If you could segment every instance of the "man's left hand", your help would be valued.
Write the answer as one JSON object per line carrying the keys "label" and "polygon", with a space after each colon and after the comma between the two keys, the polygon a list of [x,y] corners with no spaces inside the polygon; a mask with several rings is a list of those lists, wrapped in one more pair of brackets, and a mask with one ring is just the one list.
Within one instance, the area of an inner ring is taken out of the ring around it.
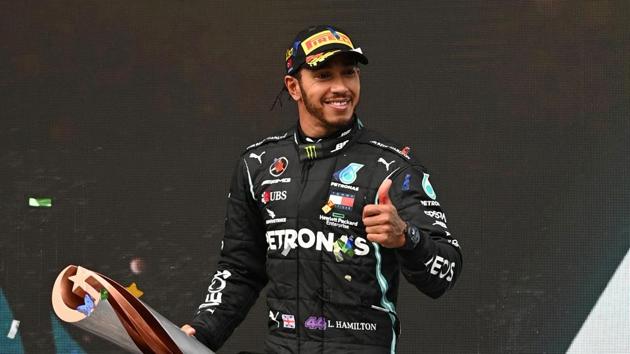
{"label": "man's left hand", "polygon": [[189,336],[194,336],[195,332],[196,333],[195,329],[191,326],[187,324],[186,324],[179,328]]}
{"label": "man's left hand", "polygon": [[392,180],[386,179],[380,186],[377,192],[379,204],[369,204],[364,207],[362,216],[363,222],[366,228],[367,240],[378,243],[384,247],[389,248],[397,248],[401,247],[406,243],[404,232],[407,224],[399,217],[396,207],[392,203],[389,197],[389,190],[392,184]]}

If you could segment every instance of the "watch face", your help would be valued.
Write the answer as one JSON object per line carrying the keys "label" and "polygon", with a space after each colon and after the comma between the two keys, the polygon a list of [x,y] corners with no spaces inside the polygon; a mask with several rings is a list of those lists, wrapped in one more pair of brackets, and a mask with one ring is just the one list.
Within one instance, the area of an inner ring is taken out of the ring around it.
{"label": "watch face", "polygon": [[415,226],[410,226],[408,229],[409,236],[414,246],[418,243],[420,238],[419,231]]}

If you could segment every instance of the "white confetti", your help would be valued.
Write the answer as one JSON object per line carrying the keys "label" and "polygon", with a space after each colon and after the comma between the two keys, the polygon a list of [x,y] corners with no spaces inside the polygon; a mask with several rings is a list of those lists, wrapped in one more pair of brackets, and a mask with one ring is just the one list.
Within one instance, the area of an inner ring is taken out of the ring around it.
{"label": "white confetti", "polygon": [[20,322],[19,320],[13,320],[9,331],[7,335],[8,338],[10,339],[14,339],[17,333]]}

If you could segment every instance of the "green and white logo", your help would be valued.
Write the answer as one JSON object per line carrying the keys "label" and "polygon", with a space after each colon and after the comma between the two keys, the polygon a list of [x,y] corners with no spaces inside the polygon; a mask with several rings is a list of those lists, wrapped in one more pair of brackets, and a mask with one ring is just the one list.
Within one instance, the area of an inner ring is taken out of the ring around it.
{"label": "green and white logo", "polygon": [[436,194],[430,182],[429,181],[429,174],[425,173],[423,173],[422,187],[427,196],[434,200],[437,198]]}
{"label": "green and white logo", "polygon": [[317,157],[317,149],[315,145],[309,145],[305,147],[304,147],[307,159],[313,159]]}

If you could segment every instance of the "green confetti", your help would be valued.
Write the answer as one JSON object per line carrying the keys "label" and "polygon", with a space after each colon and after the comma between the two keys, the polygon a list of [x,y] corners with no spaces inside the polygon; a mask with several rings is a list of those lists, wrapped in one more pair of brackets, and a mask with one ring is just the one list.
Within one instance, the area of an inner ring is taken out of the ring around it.
{"label": "green confetti", "polygon": [[349,241],[347,237],[344,235],[337,240],[333,246],[333,248],[335,244],[337,247],[343,254],[349,255],[347,256],[352,257],[354,256],[354,251],[352,247],[352,241]]}
{"label": "green confetti", "polygon": [[333,245],[333,253],[335,256],[336,263],[337,262],[341,262],[344,260],[343,257],[340,247],[336,241]]}
{"label": "green confetti", "polygon": [[28,201],[29,202],[29,206],[34,207],[45,207],[49,208],[52,207],[52,198],[36,198],[30,197]]}
{"label": "green confetti", "polygon": [[108,292],[105,288],[102,288],[100,292],[100,299],[103,300],[107,300],[108,298],[109,293]]}

